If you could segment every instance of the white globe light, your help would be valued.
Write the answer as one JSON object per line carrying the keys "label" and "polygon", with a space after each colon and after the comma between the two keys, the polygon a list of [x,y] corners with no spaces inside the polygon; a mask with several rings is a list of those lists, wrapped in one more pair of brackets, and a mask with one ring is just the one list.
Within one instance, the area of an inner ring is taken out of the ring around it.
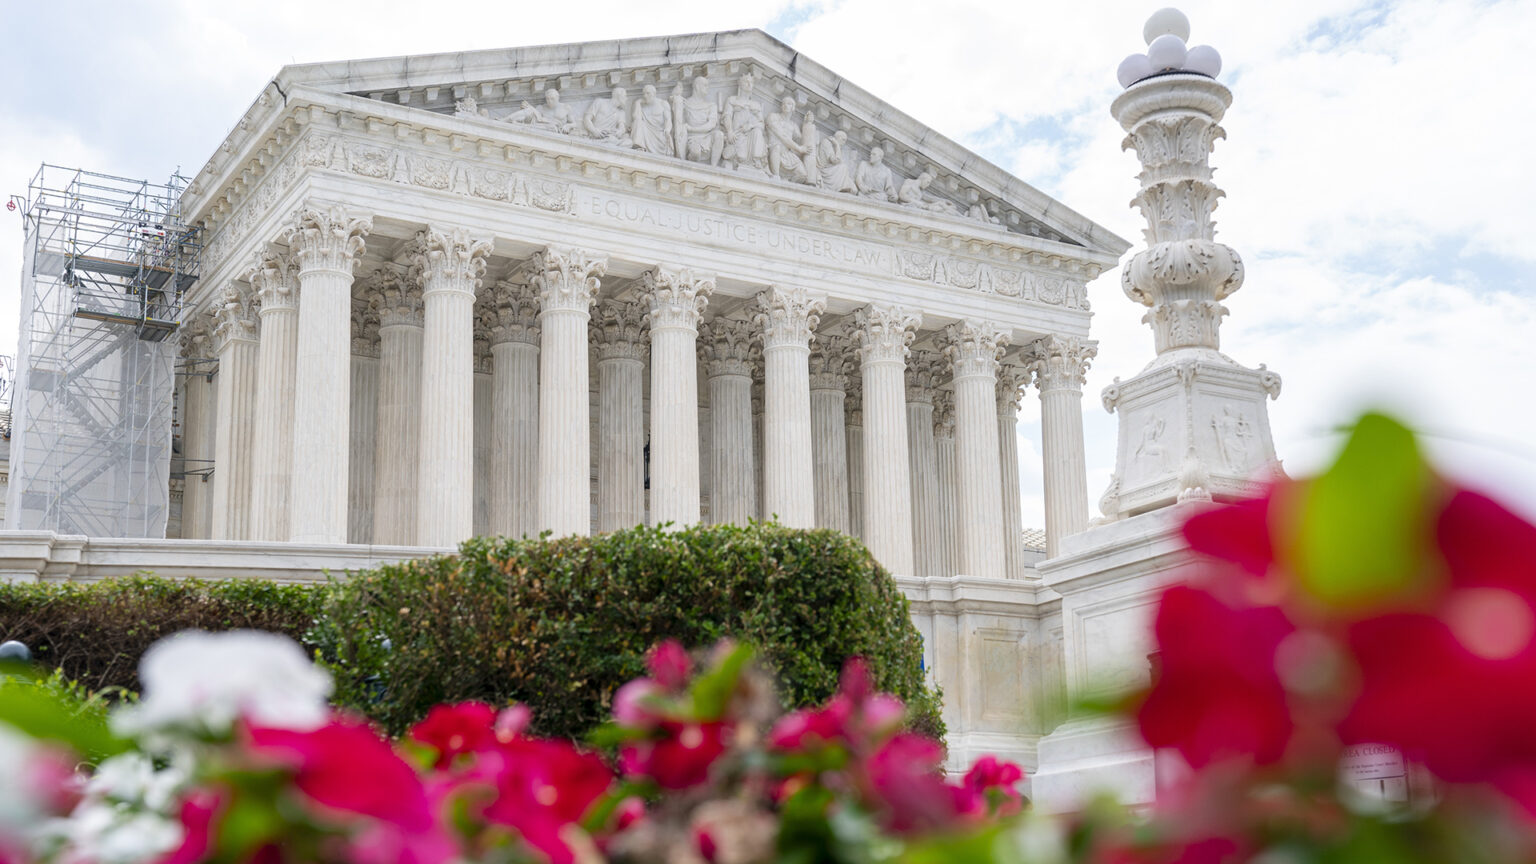
{"label": "white globe light", "polygon": [[1182,41],[1188,41],[1190,34],[1190,23],[1186,15],[1176,8],[1167,7],[1154,12],[1149,18],[1144,26],[1143,36],[1147,44],[1151,45],[1155,39],[1163,35],[1175,35]]}
{"label": "white globe light", "polygon": [[1117,76],[1122,87],[1127,87],[1153,74],[1154,70],[1150,61],[1145,54],[1138,53],[1127,56],[1118,67]]}
{"label": "white globe light", "polygon": [[1198,45],[1188,49],[1182,69],[1215,78],[1220,72],[1222,65],[1221,57],[1215,48],[1208,45]]}
{"label": "white globe light", "polygon": [[1181,69],[1185,63],[1187,51],[1184,41],[1175,34],[1164,34],[1154,39],[1148,47],[1147,56],[1154,71],[1161,71]]}

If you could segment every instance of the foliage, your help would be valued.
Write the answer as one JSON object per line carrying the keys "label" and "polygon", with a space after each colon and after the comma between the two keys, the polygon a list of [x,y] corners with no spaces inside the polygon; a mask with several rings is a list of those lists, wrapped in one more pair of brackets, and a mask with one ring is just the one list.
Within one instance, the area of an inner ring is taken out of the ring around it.
{"label": "foliage", "polygon": [[363,711],[398,733],[437,703],[474,699],[502,705],[515,700],[531,706],[540,733],[576,738],[603,720],[618,686],[642,673],[645,649],[666,638],[697,648],[729,637],[756,644],[787,706],[804,706],[826,700],[836,689],[840,667],[851,656],[865,657],[878,685],[912,705],[915,728],[937,738],[943,733],[935,696],[926,688],[921,663],[921,638],[910,621],[908,604],[887,574],[857,541],[835,532],[791,530],[774,524],[696,526],[676,531],[647,528],[552,540],[475,539],[463,544],[459,554],[381,567],[337,583],[326,593],[323,611],[309,638],[336,677],[338,703]]}

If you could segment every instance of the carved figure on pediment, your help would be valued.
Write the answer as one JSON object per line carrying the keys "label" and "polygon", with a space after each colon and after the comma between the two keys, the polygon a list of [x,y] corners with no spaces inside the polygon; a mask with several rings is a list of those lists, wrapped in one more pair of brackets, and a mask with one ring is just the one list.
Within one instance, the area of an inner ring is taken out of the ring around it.
{"label": "carved figure on pediment", "polygon": [[643,88],[641,98],[634,103],[631,135],[635,149],[672,157],[676,151],[676,143],[673,131],[673,109],[664,101],[658,98],[655,86],[647,83]]}
{"label": "carved figure on pediment", "polygon": [[726,99],[722,112],[721,127],[725,137],[722,158],[738,171],[767,173],[767,144],[762,107],[753,96],[755,80],[751,73],[740,77],[737,93]]}
{"label": "carved figure on pediment", "polygon": [[583,128],[589,137],[602,143],[612,144],[626,148],[632,146],[627,127],[627,94],[623,87],[615,87],[609,99],[596,99],[588,109],[583,120]]}
{"label": "carved figure on pediment", "polygon": [[815,184],[822,189],[839,192],[857,192],[846,158],[846,149],[847,133],[839,129],[832,137],[822,140],[817,148],[816,161],[818,170]]}
{"label": "carved figure on pediment", "polygon": [[545,91],[543,108],[536,107],[524,99],[519,109],[503,118],[507,122],[563,134],[572,134],[576,128],[576,121],[572,111],[568,106],[561,103],[559,91],[552,88]]}
{"label": "carved figure on pediment", "polygon": [[676,89],[672,98],[677,155],[689,161],[702,162],[718,165],[721,159],[724,142],[724,133],[719,129],[721,117],[719,108],[708,96],[708,79],[701,76],[692,81],[692,94],[685,99],[681,83]]}
{"label": "carved figure on pediment", "polygon": [[767,119],[767,141],[769,170],[774,176],[797,183],[804,183],[809,181],[804,158],[810,150],[797,139],[800,130],[794,116],[795,101],[793,97],[785,96],[780,101],[780,110],[769,115]]}
{"label": "carved figure on pediment", "polygon": [[813,111],[808,109],[803,112],[800,134],[800,143],[803,149],[803,159],[806,175],[805,183],[814,185],[819,181],[818,148],[821,137],[816,125]]}
{"label": "carved figure on pediment", "polygon": [[934,177],[932,173],[924,171],[916,178],[902,180],[898,190],[897,201],[902,205],[933,212],[959,216],[958,209],[953,203],[943,200],[927,200],[924,191],[932,184]]}
{"label": "carved figure on pediment", "polygon": [[985,223],[992,224],[1001,224],[1001,219],[990,214],[982,204],[978,202],[970,207],[965,215],[969,218]]}
{"label": "carved figure on pediment", "polygon": [[860,163],[855,172],[854,179],[857,190],[861,196],[893,202],[897,200],[898,192],[893,173],[883,162],[884,156],[883,148],[876,146],[871,148],[867,161]]}
{"label": "carved figure on pediment", "polygon": [[489,116],[487,111],[478,107],[477,101],[473,95],[467,94],[462,98],[455,101],[454,117],[470,117],[479,118]]}

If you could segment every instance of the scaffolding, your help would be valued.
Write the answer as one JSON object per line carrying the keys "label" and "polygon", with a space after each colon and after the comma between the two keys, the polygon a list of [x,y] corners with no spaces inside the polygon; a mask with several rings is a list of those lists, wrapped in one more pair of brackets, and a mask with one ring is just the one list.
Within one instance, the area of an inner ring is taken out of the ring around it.
{"label": "scaffolding", "polygon": [[180,208],[183,177],[159,184],[44,164],[31,182],[23,207],[26,234],[12,424],[6,527],[105,537],[164,537],[168,513],[176,348],[170,337],[179,326],[184,295],[199,276],[198,229],[186,226]]}

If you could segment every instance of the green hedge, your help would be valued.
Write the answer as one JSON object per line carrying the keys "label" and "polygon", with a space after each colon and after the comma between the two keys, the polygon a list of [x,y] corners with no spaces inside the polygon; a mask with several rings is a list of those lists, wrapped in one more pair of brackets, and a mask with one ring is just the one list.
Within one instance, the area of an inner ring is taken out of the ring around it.
{"label": "green hedge", "polygon": [[910,621],[907,600],[859,542],[837,532],[790,530],[774,524],[697,526],[673,532],[639,528],[591,537],[544,541],[483,538],[464,543],[460,554],[378,568],[334,586],[311,638],[332,665],[340,702],[365,711],[397,732],[438,702],[474,698],[495,704],[517,699],[530,704],[539,733],[575,737],[604,719],[615,687],[643,673],[647,647],[670,636],[695,649],[727,636],[753,643],[791,707],[819,703],[835,691],[840,668],[849,656],[866,656],[879,686],[906,699],[915,709],[918,729],[942,735],[937,697],[924,686],[920,636]]}
{"label": "green hedge", "polygon": [[159,638],[186,629],[218,630],[257,629],[280,632],[301,640],[321,608],[322,592],[311,588],[281,585],[261,580],[174,580],[138,575],[97,583],[59,584],[0,584],[0,641],[15,639],[29,646],[36,661],[61,670],[64,676],[92,691],[115,687],[138,691],[137,665],[141,654]]}
{"label": "green hedge", "polygon": [[366,713],[397,733],[439,702],[474,698],[497,704],[519,699],[532,706],[540,733],[578,737],[604,718],[616,686],[642,673],[647,647],[670,636],[696,649],[728,636],[755,644],[790,707],[818,703],[833,692],[846,657],[866,656],[879,686],[906,699],[914,707],[917,729],[942,735],[937,698],[923,684],[920,637],[910,621],[907,601],[859,542],[837,532],[792,530],[773,524],[702,526],[674,532],[640,528],[587,538],[515,541],[484,537],[465,543],[458,554],[386,566],[314,587],[282,586],[258,580],[200,581],[135,577],[94,584],[0,584],[0,640],[17,639],[29,645],[38,659],[94,691],[115,686],[137,690],[137,659],[154,640],[182,629],[265,629],[287,634],[307,644],[336,674],[338,704]]}

